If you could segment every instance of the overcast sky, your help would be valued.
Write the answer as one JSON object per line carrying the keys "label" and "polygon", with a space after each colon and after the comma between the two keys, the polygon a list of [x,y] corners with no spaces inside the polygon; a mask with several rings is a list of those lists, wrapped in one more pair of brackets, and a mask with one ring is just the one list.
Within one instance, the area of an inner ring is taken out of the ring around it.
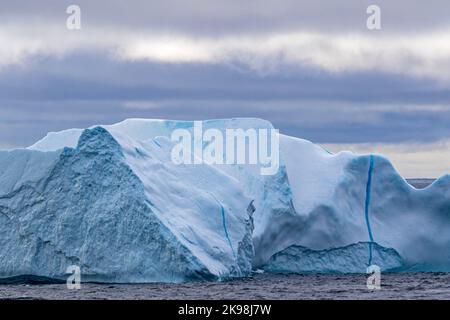
{"label": "overcast sky", "polygon": [[[59,0],[21,1],[0,2],[0,147],[6,148],[30,145],[48,132],[74,127],[86,127],[95,124],[108,124],[132,117],[186,119],[201,119],[235,117],[260,117],[269,120],[284,133],[308,139],[335,149],[345,148],[365,152],[383,152],[392,157],[395,165],[405,176],[437,176],[450,172],[449,148],[450,134],[450,1],[376,1],[354,0],[330,1],[236,1],[232,0],[214,1],[63,1]],[[75,3],[81,7],[81,30],[67,30],[66,25],[66,7]],[[367,8],[371,3],[381,7],[381,30],[371,31],[366,28]]]}

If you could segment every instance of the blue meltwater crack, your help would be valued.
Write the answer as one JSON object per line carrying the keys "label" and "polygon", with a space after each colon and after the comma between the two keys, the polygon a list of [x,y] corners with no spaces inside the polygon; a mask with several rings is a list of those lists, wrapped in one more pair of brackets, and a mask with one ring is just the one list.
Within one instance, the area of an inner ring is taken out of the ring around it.
{"label": "blue meltwater crack", "polygon": [[211,193],[210,193],[211,195],[219,205],[220,205],[221,209],[222,222],[225,235],[226,238],[230,247],[234,258],[236,258],[236,256],[229,236],[226,224],[225,211],[224,207],[223,206],[220,201],[218,201],[216,197]]}
{"label": "blue meltwater crack", "polygon": [[374,156],[370,154],[370,162],[369,166],[367,182],[366,187],[365,210],[365,218],[369,236],[370,243],[369,244],[369,260],[368,265],[370,266],[372,263],[372,245],[374,241],[372,232],[370,224],[369,213],[370,204],[371,198],[372,176],[374,167]]}

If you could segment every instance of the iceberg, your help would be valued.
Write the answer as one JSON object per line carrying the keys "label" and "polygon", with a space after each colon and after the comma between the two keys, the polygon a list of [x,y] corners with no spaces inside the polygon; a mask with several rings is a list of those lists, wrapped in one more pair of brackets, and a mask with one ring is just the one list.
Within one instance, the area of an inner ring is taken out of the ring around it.
{"label": "iceberg", "polygon": [[252,234],[252,220],[246,210],[250,202],[236,182],[217,170],[207,166],[192,167],[175,166],[170,161],[171,141],[163,138],[147,141],[134,141],[117,133],[113,136],[104,128],[97,127],[83,131],[75,148],[66,147],[55,151],[17,150],[0,152],[0,235],[0,278],[22,275],[43,276],[56,279],[65,278],[66,268],[70,265],[80,266],[84,281],[115,282],[179,282],[193,280],[210,280],[249,275],[253,253]]}
{"label": "iceberg", "polygon": [[[283,155],[281,155],[279,171],[274,175],[260,175],[260,166],[244,164],[228,165],[210,165],[237,182],[244,192],[254,203],[257,212],[253,217],[254,221],[253,242],[256,254],[251,261],[254,266],[259,266],[269,259],[271,255],[286,247],[283,232],[280,233],[280,225],[289,224],[295,213],[292,201],[291,189],[289,185],[286,169],[283,163]],[[194,121],[159,120],[151,119],[128,119],[116,124],[101,126],[114,136],[124,136],[137,141],[146,141],[162,137],[169,139],[173,131],[177,129],[184,129],[194,132]],[[29,148],[29,150],[54,151],[66,147],[75,147],[83,129],[71,129],[58,132],[52,132]],[[201,123],[205,131],[211,128],[219,130],[225,135],[225,129],[273,129],[272,124],[266,120],[250,118],[236,118],[230,119],[206,120]],[[197,165],[193,165],[191,170],[197,170]]]}
{"label": "iceberg", "polygon": [[[370,264],[376,264],[386,271],[450,271],[450,175],[445,175],[425,189],[415,189],[404,180],[386,158],[378,155],[358,155],[348,152],[332,154],[309,141],[280,134],[280,162],[276,175],[260,175],[260,164],[174,164],[170,154],[175,143],[169,138],[175,129],[194,130],[194,121],[128,119],[119,123],[51,133],[27,149],[0,150],[0,277],[31,275],[64,279],[68,265],[80,265],[83,281],[116,282],[179,282],[201,280],[220,280],[248,275],[257,268],[272,272],[364,272]],[[245,118],[202,121],[203,129],[213,128],[223,132],[228,128],[252,129],[274,129],[270,122],[260,119]]]}
{"label": "iceberg", "polygon": [[377,155],[356,155],[349,152],[341,152],[337,154],[331,154],[307,141],[285,136],[281,141],[281,153],[285,155],[286,166],[293,197],[295,212],[285,246],[298,245],[314,250],[324,250],[368,241],[374,242],[383,247],[395,249],[404,261],[404,270],[429,271],[450,271],[450,175],[444,175],[425,189],[417,189],[408,184],[398,173],[387,158]]}

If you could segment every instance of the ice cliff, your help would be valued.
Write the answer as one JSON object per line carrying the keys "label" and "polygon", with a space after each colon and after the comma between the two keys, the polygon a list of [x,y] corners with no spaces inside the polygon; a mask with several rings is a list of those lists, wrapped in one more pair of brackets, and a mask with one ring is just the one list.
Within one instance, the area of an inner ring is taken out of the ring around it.
{"label": "ice cliff", "polygon": [[425,189],[416,189],[408,184],[396,171],[392,165],[386,158],[376,155],[357,155],[347,152],[331,154],[308,141],[284,136],[281,145],[293,198],[295,213],[290,221],[284,247],[299,245],[314,250],[322,250],[347,246],[358,242],[373,241],[383,247],[395,249],[404,261],[403,270],[434,271],[450,271],[450,175],[444,175]]}
{"label": "ice cliff", "polygon": [[365,242],[361,242],[343,247],[320,250],[313,250],[300,246],[291,246],[273,255],[267,263],[263,267],[266,272],[283,273],[366,273],[368,259],[372,260],[371,265],[376,265],[380,267],[380,270],[389,272],[399,270],[403,267],[403,262],[401,257],[394,249],[382,247],[375,243]]}
{"label": "ice cliff", "polygon": [[247,210],[250,201],[235,181],[217,170],[206,166],[186,167],[173,165],[168,157],[171,142],[164,138],[146,141],[133,141],[116,133],[115,138],[103,128],[98,127],[83,131],[76,147],[47,152],[24,150],[4,151],[0,153],[0,231],[0,276],[36,275],[63,279],[68,265],[79,265],[85,281],[126,282],[209,280],[248,275],[251,270],[253,251],[252,238],[252,222]]}
{"label": "ice cliff", "polygon": [[[309,141],[280,135],[280,166],[276,175],[261,176],[257,165],[175,165],[169,156],[174,143],[169,138],[174,129],[181,128],[193,131],[193,122],[129,119],[117,124],[51,133],[29,148],[0,151],[0,277],[31,275],[64,278],[67,265],[80,265],[84,281],[129,282],[211,280],[245,276],[254,268],[262,268],[271,272],[364,272],[368,264],[376,264],[385,270],[450,271],[450,175],[445,175],[423,190],[414,189],[398,174],[388,160],[380,156],[358,155],[347,152],[331,154]],[[204,120],[204,128],[215,128],[222,131],[228,128],[273,128],[269,122],[257,119]]]}

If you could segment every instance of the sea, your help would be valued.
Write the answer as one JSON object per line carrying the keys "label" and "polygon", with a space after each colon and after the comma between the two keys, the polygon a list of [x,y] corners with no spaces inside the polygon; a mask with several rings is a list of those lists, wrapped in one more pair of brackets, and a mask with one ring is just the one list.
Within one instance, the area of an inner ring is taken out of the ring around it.
{"label": "sea", "polygon": [[199,299],[214,300],[266,300],[331,299],[335,300],[410,299],[450,299],[450,273],[390,273],[382,274],[379,289],[369,289],[367,285],[368,276],[364,274],[289,274],[255,274],[251,277],[222,282],[200,282],[177,284],[158,283],[144,284],[108,284],[82,283],[80,289],[68,289],[66,283],[43,283],[35,279],[21,279],[16,283],[0,284],[0,299],[67,299],[72,300],[111,299],[120,300],[124,299],[193,300]]}

